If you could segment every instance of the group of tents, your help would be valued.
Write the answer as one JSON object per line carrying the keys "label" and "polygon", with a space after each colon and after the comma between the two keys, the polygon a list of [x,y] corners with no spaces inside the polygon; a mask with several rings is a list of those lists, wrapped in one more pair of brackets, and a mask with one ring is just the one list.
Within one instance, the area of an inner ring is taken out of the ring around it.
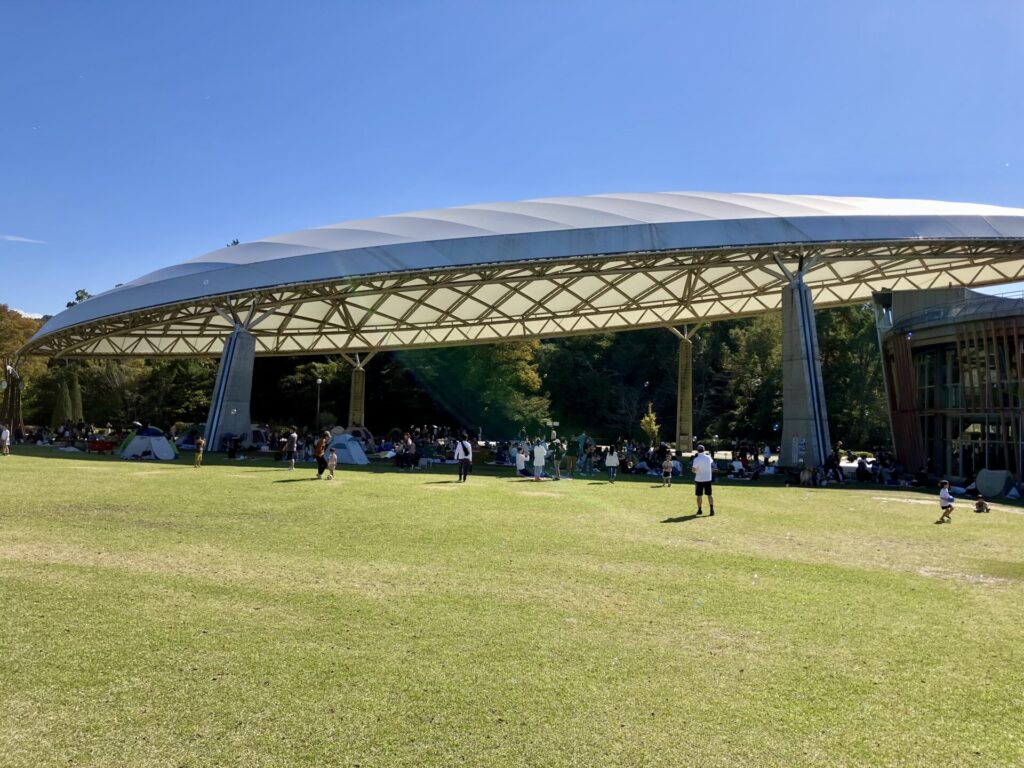
{"label": "group of tents", "polygon": [[[138,427],[129,433],[117,447],[116,452],[122,459],[145,460],[174,460],[179,455],[178,446],[166,437],[162,430],[152,427]],[[332,434],[327,450],[334,449],[339,464],[366,465],[369,461],[359,439],[351,434],[341,432]]]}

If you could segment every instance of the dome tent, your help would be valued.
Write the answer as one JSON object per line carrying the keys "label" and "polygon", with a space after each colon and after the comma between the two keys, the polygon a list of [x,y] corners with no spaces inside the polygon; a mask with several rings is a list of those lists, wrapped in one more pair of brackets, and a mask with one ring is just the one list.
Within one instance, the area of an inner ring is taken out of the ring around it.
{"label": "dome tent", "polygon": [[339,464],[346,464],[365,465],[370,463],[358,439],[349,433],[333,436],[328,446],[328,451],[333,447],[336,451]]}
{"label": "dome tent", "polygon": [[176,449],[161,430],[151,427],[134,430],[122,443],[118,450],[119,455],[124,459],[139,459],[174,460],[177,456]]}

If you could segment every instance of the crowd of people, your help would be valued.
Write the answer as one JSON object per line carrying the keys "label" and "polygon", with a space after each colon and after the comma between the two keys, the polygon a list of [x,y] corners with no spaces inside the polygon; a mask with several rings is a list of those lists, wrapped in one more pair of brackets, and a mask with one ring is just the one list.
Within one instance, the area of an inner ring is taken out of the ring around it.
{"label": "crowd of people", "polygon": [[498,443],[495,452],[495,464],[515,467],[516,474],[526,477],[559,480],[563,477],[606,475],[612,483],[621,474],[662,476],[666,470],[666,461],[670,476],[679,477],[683,472],[683,467],[672,448],[665,442],[653,445],[630,439],[619,439],[603,446],[585,431],[564,440],[555,435],[530,437],[523,435],[514,440]]}

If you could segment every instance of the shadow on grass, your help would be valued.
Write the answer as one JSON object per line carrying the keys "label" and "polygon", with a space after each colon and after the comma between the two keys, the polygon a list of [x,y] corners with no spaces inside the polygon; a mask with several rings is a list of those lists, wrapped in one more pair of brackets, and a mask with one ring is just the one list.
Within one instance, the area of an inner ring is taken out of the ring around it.
{"label": "shadow on grass", "polygon": [[429,481],[423,484],[433,485],[431,484],[459,484],[460,481],[456,480],[437,480],[433,481]]}
{"label": "shadow on grass", "polygon": [[661,523],[679,523],[686,522],[697,519],[702,519],[705,517],[694,514],[689,515],[674,517],[667,518],[661,521]]}
{"label": "shadow on grass", "polygon": [[302,477],[285,478],[278,480],[272,481],[275,483],[292,483],[314,481],[317,479],[315,476],[311,477],[306,476]]}

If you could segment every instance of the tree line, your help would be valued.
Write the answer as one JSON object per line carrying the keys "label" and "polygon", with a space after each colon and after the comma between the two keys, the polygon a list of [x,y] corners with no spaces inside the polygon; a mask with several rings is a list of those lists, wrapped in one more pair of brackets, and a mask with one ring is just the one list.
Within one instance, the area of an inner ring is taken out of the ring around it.
{"label": "tree line", "polygon": [[[549,421],[558,421],[563,434],[584,429],[603,440],[641,436],[640,422],[650,407],[664,429],[661,439],[674,439],[678,337],[661,328],[627,332],[477,346],[381,353],[367,366],[367,426],[378,432],[424,424],[441,424],[482,429],[485,437],[502,438],[524,429],[533,434]],[[18,362],[24,385],[24,416],[27,424],[56,425],[68,419],[100,425],[139,421],[166,428],[177,422],[205,422],[217,367],[216,359],[84,360],[48,360],[31,358]],[[700,328],[693,337],[693,429],[697,437],[781,442],[782,411],[781,317],[776,313],[748,319],[721,321]],[[873,312],[867,305],[817,311],[816,316],[831,432],[844,443],[865,448],[889,444],[889,428]],[[320,380],[321,425],[343,423],[347,417],[350,367],[338,357],[273,358],[258,358],[254,370],[252,405],[253,420],[274,424],[314,425],[318,377]],[[41,324],[0,305],[0,355],[8,360]]]}

